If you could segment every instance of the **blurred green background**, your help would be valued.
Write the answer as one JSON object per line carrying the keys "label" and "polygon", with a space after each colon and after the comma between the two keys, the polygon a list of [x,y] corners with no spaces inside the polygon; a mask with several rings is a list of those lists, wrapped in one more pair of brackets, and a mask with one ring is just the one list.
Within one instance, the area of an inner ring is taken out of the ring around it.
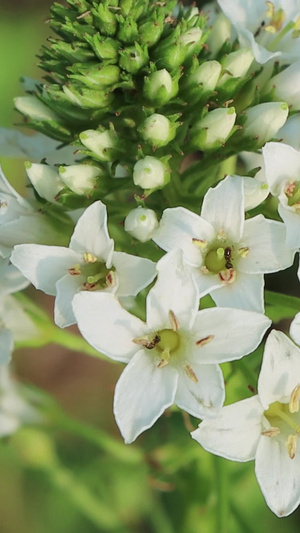
{"label": "blurred green background", "polygon": [[[200,533],[279,532],[284,527],[287,532],[298,532],[299,513],[281,520],[273,516],[266,506],[255,479],[253,463],[240,465],[212,457],[191,440],[187,429],[191,423],[196,427],[196,422],[183,417],[179,411],[167,412],[155,426],[130,447],[123,445],[112,415],[112,402],[114,385],[122,369],[122,365],[107,363],[88,356],[70,352],[56,345],[50,345],[42,349],[18,350],[14,355],[16,372],[21,382],[30,383],[52,394],[66,413],[89,426],[76,426],[76,422],[54,425],[45,432],[43,428],[22,430],[15,435],[0,441],[0,533],[92,533],[96,532],[133,533]],[[13,97],[23,94],[18,82],[21,75],[41,79],[42,74],[38,69],[36,55],[50,32],[49,24],[45,23],[51,1],[2,1],[0,8],[1,93],[0,106],[0,126],[11,127],[20,119],[13,109]],[[15,161],[2,157],[1,162],[7,178],[20,191],[24,191],[25,175],[22,159]],[[53,300],[31,290],[30,294],[52,314]],[[221,508],[218,499],[221,491],[230,494],[230,501],[225,510]],[[112,437],[119,446],[96,437],[97,427]],[[226,513],[226,529],[218,529],[216,515]]]}

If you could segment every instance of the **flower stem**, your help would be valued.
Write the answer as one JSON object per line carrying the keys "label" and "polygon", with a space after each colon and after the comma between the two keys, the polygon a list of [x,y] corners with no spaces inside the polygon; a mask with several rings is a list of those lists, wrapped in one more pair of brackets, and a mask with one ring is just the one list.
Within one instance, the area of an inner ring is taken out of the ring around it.
{"label": "flower stem", "polygon": [[229,529],[228,527],[229,511],[229,501],[228,494],[229,490],[228,483],[227,466],[226,461],[222,458],[215,456],[214,461],[216,476],[217,502],[216,523],[216,527],[215,529],[216,533],[228,533]]}

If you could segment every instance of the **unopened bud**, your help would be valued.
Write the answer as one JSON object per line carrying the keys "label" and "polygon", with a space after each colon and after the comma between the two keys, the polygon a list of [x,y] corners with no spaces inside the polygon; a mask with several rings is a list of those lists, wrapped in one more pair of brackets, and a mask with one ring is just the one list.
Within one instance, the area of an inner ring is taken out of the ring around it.
{"label": "unopened bud", "polygon": [[263,90],[263,94],[271,96],[272,100],[279,100],[287,102],[291,106],[293,107],[293,110],[300,110],[300,93],[299,89],[300,83],[300,60],[291,65],[269,80],[269,81]]}
{"label": "unopened bud", "polygon": [[219,13],[213,20],[212,27],[206,42],[212,55],[215,56],[225,43],[230,41],[231,37],[231,24],[228,18],[222,13]]}
{"label": "unopened bud", "polygon": [[55,198],[60,191],[65,187],[56,169],[50,165],[42,164],[36,164],[28,161],[24,163],[27,175],[34,188],[37,192],[40,197],[43,198],[52,203],[55,203]]}
{"label": "unopened bud", "polygon": [[260,104],[246,110],[245,113],[246,119],[243,125],[242,133],[243,137],[253,139],[256,147],[262,147],[266,142],[270,141],[286,121],[288,114],[288,104],[281,102],[273,102],[267,103]]}
{"label": "unopened bud", "polygon": [[135,165],[133,171],[133,178],[134,184],[143,188],[144,189],[156,189],[164,187],[168,183],[170,179],[170,171],[166,164],[157,158],[150,156],[146,156],[145,158],[138,161]]}
{"label": "unopened bud", "polygon": [[190,131],[192,145],[201,150],[206,150],[218,148],[225,143],[233,129],[236,118],[235,108],[231,107],[232,108],[224,108],[216,109],[207,113],[204,118],[195,124]]}
{"label": "unopened bud", "polygon": [[31,119],[41,121],[56,121],[60,119],[54,111],[53,111],[35,96],[33,95],[27,95],[29,96],[18,97],[14,99],[15,108],[21,113]]}
{"label": "unopened bud", "polygon": [[152,104],[157,105],[164,105],[172,98],[177,95],[178,89],[178,77],[173,79],[170,73],[166,69],[162,69],[152,73],[149,77],[144,79],[144,87],[143,89],[144,95]]}
{"label": "unopened bud", "polygon": [[148,55],[148,51],[147,46],[141,46],[136,42],[133,46],[127,47],[124,50],[120,50],[119,53],[120,57],[119,62],[120,67],[129,73],[134,74],[140,70],[147,62],[149,58]]}
{"label": "unopened bud", "polygon": [[176,130],[178,125],[171,121],[163,115],[155,113],[146,119],[145,121],[139,129],[140,132],[144,140],[148,142],[153,146],[158,148],[165,146],[172,140],[173,140],[176,134]]}
{"label": "unopened bud", "polygon": [[242,48],[238,50],[227,55],[221,62],[224,73],[221,77],[218,83],[218,87],[223,86],[228,80],[232,80],[232,78],[243,78],[247,73],[254,59],[254,56],[251,49],[246,48]]}
{"label": "unopened bud", "polygon": [[114,65],[108,65],[104,66],[98,65],[94,65],[90,67],[80,68],[71,68],[70,66],[70,71],[76,71],[76,74],[70,74],[68,78],[74,79],[79,81],[88,87],[92,89],[100,89],[104,87],[110,86],[118,82],[120,78],[120,70],[118,66]]}
{"label": "unopened bud", "polygon": [[114,157],[114,153],[117,148],[117,140],[116,135],[113,131],[109,130],[100,131],[96,130],[87,130],[82,132],[79,136],[81,143],[87,148],[102,161],[111,161]]}
{"label": "unopened bud", "polygon": [[96,90],[82,87],[78,88],[70,83],[63,86],[63,90],[65,94],[71,102],[83,108],[90,109],[94,109],[105,108],[109,106],[112,102],[114,98],[113,93],[108,91]]}
{"label": "unopened bud", "polygon": [[97,179],[104,172],[100,168],[92,165],[84,164],[77,164],[79,165],[59,166],[59,175],[64,184],[71,190],[75,193],[81,195],[88,193],[96,187]]}
{"label": "unopened bud", "polygon": [[141,207],[132,210],[126,217],[124,227],[125,231],[138,240],[142,242],[146,242],[152,238],[154,232],[158,226],[158,222],[156,214],[152,209],[148,209]]}

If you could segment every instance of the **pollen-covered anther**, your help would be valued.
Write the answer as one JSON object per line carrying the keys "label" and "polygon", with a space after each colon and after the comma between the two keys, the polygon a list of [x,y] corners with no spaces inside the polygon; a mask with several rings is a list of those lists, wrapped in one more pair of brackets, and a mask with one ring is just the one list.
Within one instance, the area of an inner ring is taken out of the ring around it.
{"label": "pollen-covered anther", "polygon": [[97,261],[97,257],[93,254],[89,252],[85,252],[83,258],[84,256],[84,262],[87,263],[96,263]]}
{"label": "pollen-covered anther", "polygon": [[68,269],[68,273],[73,276],[80,275],[81,273],[80,266],[78,263],[77,265],[73,265],[75,266]]}
{"label": "pollen-covered anther", "polygon": [[289,181],[286,186],[284,191],[286,195],[286,196],[291,197],[293,196],[296,185],[296,182],[294,181]]}
{"label": "pollen-covered anther", "polygon": [[289,403],[289,409],[290,413],[295,413],[299,411],[299,407],[300,391],[300,384],[298,384],[292,391]]}
{"label": "pollen-covered anther", "polygon": [[173,311],[171,310],[169,310],[169,318],[171,327],[173,331],[178,331],[179,329],[179,323]]}
{"label": "pollen-covered anther", "polygon": [[157,368],[162,368],[168,365],[169,364],[169,360],[167,357],[166,359],[162,358],[159,362],[157,366]]}
{"label": "pollen-covered anther", "polygon": [[297,446],[298,436],[294,434],[290,434],[286,442],[286,445],[289,457],[292,459],[294,459],[296,452]]}
{"label": "pollen-covered anther", "polygon": [[219,277],[224,283],[229,284],[234,282],[236,278],[236,271],[234,268],[230,268],[230,269],[223,270],[219,272]]}
{"label": "pollen-covered anther", "polygon": [[194,383],[198,383],[198,379],[194,371],[190,365],[188,364],[187,363],[184,367],[184,369],[189,379],[191,379]]}
{"label": "pollen-covered anther", "polygon": [[201,347],[207,344],[213,340],[214,339],[214,335],[209,335],[205,337],[197,341],[196,340],[196,345]]}
{"label": "pollen-covered anther", "polygon": [[205,248],[207,245],[207,241],[195,238],[192,238],[192,240],[193,244],[200,248],[201,249]]}
{"label": "pollen-covered anther", "polygon": [[248,256],[249,252],[250,251],[248,247],[242,247],[238,249],[238,253],[242,258],[246,258]]}
{"label": "pollen-covered anther", "polygon": [[160,338],[159,335],[155,335],[151,340],[149,337],[149,336],[134,338],[133,341],[134,343],[142,346],[148,349],[152,349],[160,342]]}
{"label": "pollen-covered anther", "polygon": [[115,273],[114,271],[109,271],[107,275],[106,276],[106,284],[108,287],[112,287],[115,286],[116,282],[116,278]]}
{"label": "pollen-covered anther", "polygon": [[266,430],[262,432],[261,433],[262,436],[271,437],[275,437],[279,435],[280,433],[280,428],[278,427],[272,427],[272,426]]}

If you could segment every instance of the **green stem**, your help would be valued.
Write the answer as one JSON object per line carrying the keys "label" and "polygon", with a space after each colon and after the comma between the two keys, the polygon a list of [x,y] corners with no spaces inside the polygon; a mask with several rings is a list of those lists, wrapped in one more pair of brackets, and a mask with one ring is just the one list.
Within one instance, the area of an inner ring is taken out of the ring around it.
{"label": "green stem", "polygon": [[216,476],[217,499],[216,522],[216,533],[229,533],[229,526],[228,522],[229,516],[229,492],[228,481],[227,466],[226,461],[222,458],[215,456],[214,461]]}

